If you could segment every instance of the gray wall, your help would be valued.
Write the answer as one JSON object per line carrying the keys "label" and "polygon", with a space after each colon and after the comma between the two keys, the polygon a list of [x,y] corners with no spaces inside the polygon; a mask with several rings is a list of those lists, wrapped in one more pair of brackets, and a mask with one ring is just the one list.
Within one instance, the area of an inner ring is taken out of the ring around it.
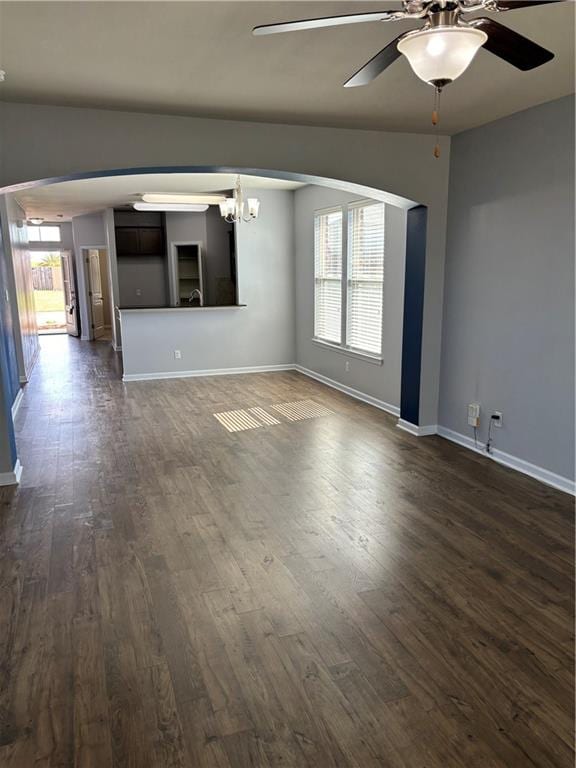
{"label": "gray wall", "polygon": [[72,218],[72,229],[80,308],[81,334],[83,339],[91,339],[90,326],[90,317],[88,305],[88,290],[86,269],[82,257],[82,248],[107,248],[107,238],[103,213],[93,213]]}
{"label": "gray wall", "polygon": [[127,307],[150,306],[164,306],[168,301],[167,266],[165,257],[148,256],[144,257],[132,256],[122,256],[117,259],[119,294],[119,305]]}
{"label": "gray wall", "polygon": [[[217,206],[211,206],[206,212],[198,213],[166,213],[166,234],[168,259],[171,259],[172,243],[200,242],[202,247],[203,273],[204,305],[212,305],[218,303],[228,303],[220,300],[219,285],[220,278],[230,278],[230,266],[228,232],[234,226],[224,223]],[[170,293],[177,294],[176,288],[172,283],[175,274],[169,271]]]}
{"label": "gray wall", "polygon": [[[235,309],[175,310],[122,313],[122,330],[124,374],[131,375],[282,365],[295,363],[295,347],[293,233],[293,192],[259,190],[255,192],[261,201],[261,217],[254,222],[239,225],[237,229],[237,245],[239,301],[247,307]],[[182,359],[174,359],[174,349],[182,351]]]}
{"label": "gray wall", "polygon": [[[206,248],[207,236],[207,223],[205,214],[201,213],[166,213],[166,244],[169,266],[172,258],[172,243],[197,242],[201,243],[202,251]],[[175,281],[175,272],[168,267],[169,295],[170,301],[177,296],[178,291]],[[206,286],[204,286],[205,298],[206,303],[207,297]]]}
{"label": "gray wall", "polygon": [[206,262],[204,268],[204,272],[206,280],[207,298],[204,303],[219,304],[229,303],[226,297],[230,295],[233,290],[231,279],[230,247],[229,232],[234,229],[234,225],[226,223],[222,218],[218,206],[211,206],[206,213],[207,245]]}
{"label": "gray wall", "polygon": [[28,248],[29,252],[38,251],[68,250],[73,251],[74,246],[73,242],[72,225],[71,221],[56,221],[52,222],[47,220],[43,224],[48,225],[54,224],[60,227],[61,237],[61,241],[54,243],[36,242],[28,243]]}
{"label": "gray wall", "polygon": [[440,424],[459,433],[471,435],[466,422],[466,403],[480,402],[485,413],[481,437],[486,438],[487,418],[493,409],[503,411],[503,429],[494,431],[496,448],[567,478],[574,478],[574,99],[571,97],[551,102],[454,137],[451,161],[448,238],[443,331]]}
{"label": "gray wall", "polygon": [[[82,172],[96,172],[108,169],[174,166],[226,167],[232,169],[263,169],[314,175],[382,190],[428,206],[427,250],[420,415],[422,424],[437,424],[441,331],[441,323],[450,139],[441,137],[442,153],[438,160],[433,157],[434,136],[429,135],[268,124],[0,102],[0,123],[5,150],[0,156],[0,186]],[[355,190],[362,195],[370,192]]]}
{"label": "gray wall", "polygon": [[[314,212],[321,209],[350,203],[361,198],[357,196],[317,186],[307,186],[295,192],[296,322],[296,335],[297,363],[306,368],[382,401],[393,409],[399,408],[400,400],[402,327],[404,280],[406,217],[405,211],[390,205],[386,206],[385,278],[383,316],[383,364],[379,365],[339,351],[332,350],[312,340],[314,327]],[[347,361],[349,365],[349,371],[345,371]]]}

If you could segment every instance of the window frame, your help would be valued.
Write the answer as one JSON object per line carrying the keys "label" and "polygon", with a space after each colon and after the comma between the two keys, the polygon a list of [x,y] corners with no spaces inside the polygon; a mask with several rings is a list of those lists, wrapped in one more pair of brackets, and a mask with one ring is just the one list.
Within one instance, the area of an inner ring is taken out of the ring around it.
{"label": "window frame", "polygon": [[[48,224],[34,225],[26,224],[27,239],[30,244],[49,244],[62,243],[62,233],[60,224],[56,223],[46,223]],[[46,239],[42,238],[42,229],[57,229],[59,236],[57,240],[51,239]],[[30,231],[36,229],[38,230],[39,239],[32,239],[30,236]]]}
{"label": "window frame", "polygon": [[[385,277],[382,282],[382,328],[380,353],[374,353],[349,345],[348,339],[349,281],[351,250],[349,243],[349,232],[350,210],[356,208],[368,205],[384,205],[384,260],[386,251],[386,202],[367,198],[341,205],[315,210],[313,217],[313,259],[314,263],[313,272],[314,293],[313,300],[313,332],[312,339],[313,343],[341,354],[359,359],[377,365],[383,365],[384,319]],[[340,343],[329,341],[315,335],[316,299],[316,266],[315,223],[318,216],[340,210],[342,214],[342,265],[341,288],[341,339]]]}
{"label": "window frame", "polygon": [[[313,328],[313,341],[338,348],[341,346],[344,332],[344,292],[346,261],[346,248],[345,231],[346,217],[345,212],[342,206],[335,206],[327,208],[321,209],[314,211],[313,220]],[[318,218],[332,213],[336,213],[340,214],[342,218],[341,225],[342,229],[341,236],[341,244],[340,299],[340,342],[336,342],[316,335],[316,313],[317,291],[318,278],[316,274],[316,223]]]}

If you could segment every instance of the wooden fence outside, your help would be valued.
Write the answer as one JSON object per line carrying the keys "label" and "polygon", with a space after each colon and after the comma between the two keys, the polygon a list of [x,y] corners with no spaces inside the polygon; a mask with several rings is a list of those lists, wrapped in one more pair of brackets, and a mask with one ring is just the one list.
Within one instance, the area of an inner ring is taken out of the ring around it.
{"label": "wooden fence outside", "polygon": [[63,289],[62,275],[60,267],[42,266],[32,267],[32,274],[33,286],[35,290],[46,290],[50,291],[55,290],[59,291]]}

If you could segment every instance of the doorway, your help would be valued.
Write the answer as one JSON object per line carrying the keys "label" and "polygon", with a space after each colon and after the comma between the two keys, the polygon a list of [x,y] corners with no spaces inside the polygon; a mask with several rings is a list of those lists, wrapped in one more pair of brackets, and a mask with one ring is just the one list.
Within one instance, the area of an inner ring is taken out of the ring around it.
{"label": "doorway", "polygon": [[112,311],[107,249],[99,248],[84,248],[83,252],[85,265],[88,291],[88,302],[91,330],[90,337],[95,340],[106,340],[111,339]]}
{"label": "doorway", "polygon": [[66,294],[70,280],[64,276],[64,263],[69,264],[70,253],[59,251],[36,251],[31,253],[31,260],[32,278],[38,333],[43,335],[52,334],[67,333],[67,301]]}

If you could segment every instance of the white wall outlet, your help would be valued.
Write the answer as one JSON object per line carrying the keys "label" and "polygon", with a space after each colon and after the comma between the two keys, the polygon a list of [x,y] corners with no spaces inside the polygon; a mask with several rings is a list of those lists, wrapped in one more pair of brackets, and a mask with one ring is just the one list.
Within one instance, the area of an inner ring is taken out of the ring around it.
{"label": "white wall outlet", "polygon": [[182,357],[182,355],[181,350],[174,350],[174,358],[177,359],[181,359]]}
{"label": "white wall outlet", "polygon": [[350,371],[350,361],[347,360],[345,363],[345,371],[348,372]]}
{"label": "white wall outlet", "polygon": [[468,425],[474,427],[479,427],[480,423],[480,404],[476,403],[472,403],[468,405]]}
{"label": "white wall outlet", "polygon": [[494,411],[492,415],[492,420],[494,427],[498,428],[502,428],[503,424],[503,419],[502,412],[496,411]]}

